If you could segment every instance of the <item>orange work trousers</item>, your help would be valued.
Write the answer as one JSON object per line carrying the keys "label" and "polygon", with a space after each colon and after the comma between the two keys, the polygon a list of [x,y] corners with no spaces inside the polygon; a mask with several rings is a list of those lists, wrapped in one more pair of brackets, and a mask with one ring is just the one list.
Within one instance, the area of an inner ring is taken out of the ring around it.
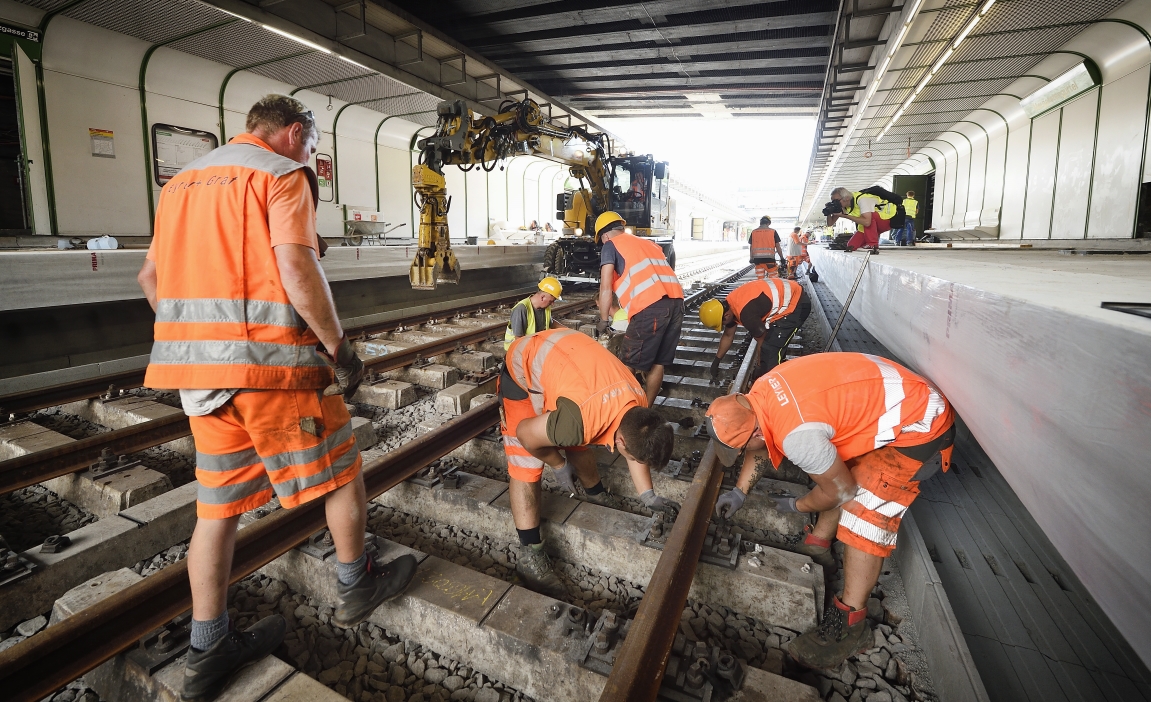
{"label": "orange work trousers", "polygon": [[322,496],[352,481],[360,472],[362,461],[352,430],[350,417],[341,395],[322,396],[323,389],[305,390],[263,390],[239,392],[226,404],[209,415],[189,418],[197,452],[197,516],[206,519],[222,519],[236,516],[267,503],[275,493],[285,508],[294,507]]}

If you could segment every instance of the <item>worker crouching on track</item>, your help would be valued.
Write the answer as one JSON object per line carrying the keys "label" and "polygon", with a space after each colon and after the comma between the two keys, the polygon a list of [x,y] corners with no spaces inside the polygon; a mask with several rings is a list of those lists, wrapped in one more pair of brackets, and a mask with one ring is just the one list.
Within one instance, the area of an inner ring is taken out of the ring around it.
{"label": "worker crouching on track", "polygon": [[342,329],[319,259],[325,247],[316,232],[316,178],[307,165],[320,136],[313,115],[302,103],[285,95],[268,95],[250,109],[246,132],[189,165],[164,186],[157,207],[153,242],[138,279],[156,315],[155,338],[144,386],[179,390],[197,447],[197,521],[186,558],[193,601],[191,639],[181,699],[206,701],[218,696],[234,671],[271,653],[282,641],[287,623],[278,614],[266,617],[243,632],[229,631],[227,592],[239,516],[277,497],[285,509],[322,498],[336,551],[338,607],[331,621],[346,628],[363,621],[378,605],[401,594],[414,575],[416,563],[410,554],[381,565],[365,554],[366,498],[360,456],[344,402],[359,384],[364,370]]}
{"label": "worker crouching on track", "polygon": [[648,407],[653,406],[662,386],[665,368],[673,363],[681,333],[684,311],[683,290],[659,245],[651,241],[625,233],[625,220],[615,212],[606,212],[597,218],[596,231],[602,242],[600,291],[598,300],[599,320],[596,333],[603,334],[612,324],[613,292],[621,309],[626,310],[628,324],[620,349],[620,358],[628,368],[645,375],[645,391]]}
{"label": "worker crouching on track", "polygon": [[777,232],[770,227],[771,221],[770,217],[762,216],[759,227],[752,231],[749,236],[749,262],[755,265],[757,279],[779,278],[779,271],[777,256],[780,246],[780,238]]}
{"label": "worker crouching on track", "polygon": [[759,363],[751,377],[753,381],[783,362],[788,344],[810,314],[811,306],[806,290],[798,282],[775,278],[766,280],[755,280],[736,287],[724,300],[712,299],[702,304],[699,309],[700,321],[706,327],[722,333],[716,355],[711,365],[711,381],[718,382],[720,363],[733,344],[737,325],[741,323],[758,342]]}
{"label": "worker crouching on track", "polygon": [[562,326],[552,320],[551,307],[554,302],[561,299],[562,287],[557,278],[549,276],[542,279],[538,285],[538,290],[532,295],[517,303],[512,309],[509,324],[505,332],[504,346],[505,352],[516,338],[531,335],[541,331]]}
{"label": "worker crouching on track", "polygon": [[511,509],[521,543],[516,570],[531,588],[557,598],[566,592],[544,550],[540,529],[541,477],[545,463],[554,469],[557,481],[566,490],[574,494],[578,478],[589,501],[615,507],[615,499],[601,484],[592,445],[604,445],[624,456],[639,498],[649,508],[674,517],[681,506],[654,493],[650,473],[667,465],[675,439],[671,428],[656,412],[645,407],[643,390],[619,360],[589,336],[570,329],[556,329],[517,339],[511,344],[498,382],[502,406],[502,431],[509,472]]}
{"label": "worker crouching on track", "polygon": [[948,402],[927,380],[884,358],[856,353],[823,353],[787,362],[755,383],[747,395],[735,394],[716,399],[709,408],[707,422],[721,462],[731,466],[742,449],[746,454],[737,486],[719,498],[716,508],[719,515],[731,517],[762,475],[787,457],[811,476],[817,486],[801,498],[772,498],[781,512],[819,512],[818,522],[800,549],[826,568],[836,567],[830,548],[833,536],[845,544],[844,588],[818,626],[793,640],[788,651],[799,663],[815,669],[833,669],[846,658],[872,646],[872,636],[866,620],[866,602],[878,580],[884,558],[894,551],[900,519],[919,492],[919,482],[948,467],[954,438],[954,414]]}

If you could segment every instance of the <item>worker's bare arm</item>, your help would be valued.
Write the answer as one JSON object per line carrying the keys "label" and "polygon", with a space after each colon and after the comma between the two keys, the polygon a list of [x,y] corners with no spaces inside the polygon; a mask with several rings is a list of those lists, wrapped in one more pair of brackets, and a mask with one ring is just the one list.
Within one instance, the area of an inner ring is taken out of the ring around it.
{"label": "worker's bare arm", "polygon": [[547,419],[551,412],[546,412],[542,415],[520,421],[516,431],[517,438],[529,453],[553,468],[561,468],[565,462],[564,457],[547,436]]}
{"label": "worker's bare arm", "polygon": [[149,259],[146,259],[137,277],[138,283],[143,291],[145,296],[154,312],[157,310],[157,268],[155,262]]}
{"label": "worker's bare arm", "polygon": [[611,312],[615,271],[614,263],[601,266],[600,287],[598,301],[599,318],[602,320],[607,319],[611,319]]}
{"label": "worker's bare arm", "polygon": [[736,327],[734,326],[725,328],[721,336],[721,337],[716,355],[717,358],[724,358],[732,345],[735,337]]}
{"label": "worker's bare arm", "polygon": [[857,484],[843,460],[837,456],[830,469],[820,474],[809,474],[817,486],[806,495],[797,501],[796,508],[802,512],[823,512],[836,508],[849,501],[854,497],[857,489]]}
{"label": "worker's bare arm", "polygon": [[343,332],[326,278],[313,249],[299,244],[284,243],[273,247],[282,283],[292,305],[318,337],[329,354],[335,355],[342,339]]}

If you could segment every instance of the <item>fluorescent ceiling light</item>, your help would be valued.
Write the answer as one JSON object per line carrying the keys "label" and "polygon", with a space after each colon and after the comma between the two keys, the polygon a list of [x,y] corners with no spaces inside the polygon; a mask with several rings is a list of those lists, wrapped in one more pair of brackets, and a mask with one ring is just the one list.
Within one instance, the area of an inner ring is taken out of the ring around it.
{"label": "fluorescent ceiling light", "polygon": [[962,41],[963,41],[979,22],[981,15],[976,15],[954,40],[952,48],[957,48]]}
{"label": "fluorescent ceiling light", "polygon": [[315,50],[330,54],[334,53],[329,49],[320,45],[269,25],[263,24],[264,28],[274,33],[294,41]]}
{"label": "fluorescent ceiling light", "polygon": [[222,8],[215,8],[227,14],[237,18],[249,22],[253,22],[250,18],[227,10]]}
{"label": "fluorescent ceiling light", "polygon": [[723,98],[719,94],[701,93],[687,95],[689,102],[722,102]]}
{"label": "fluorescent ceiling light", "polygon": [[1021,107],[1027,116],[1033,119],[1063,104],[1077,96],[1101,84],[1101,74],[1095,63],[1088,58],[1080,63],[1021,100]]}

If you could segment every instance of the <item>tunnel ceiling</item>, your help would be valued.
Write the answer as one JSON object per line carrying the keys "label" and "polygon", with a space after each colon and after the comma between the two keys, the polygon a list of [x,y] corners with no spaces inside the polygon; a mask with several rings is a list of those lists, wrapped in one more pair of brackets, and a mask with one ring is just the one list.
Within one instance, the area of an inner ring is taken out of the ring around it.
{"label": "tunnel ceiling", "polygon": [[[813,156],[800,211],[801,218],[818,213],[834,187],[841,186],[857,190],[876,184],[918,151],[948,132],[953,140],[966,138],[956,132],[956,123],[1004,90],[1093,22],[1123,4],[1123,0],[996,0],[956,48],[955,41],[986,5],[984,0],[905,0],[917,13],[882,76],[873,97],[864,105],[860,121],[852,132],[851,126],[884,58],[889,54],[907,17],[893,13],[881,33],[882,40],[872,40],[863,62],[834,54],[828,85],[830,97],[820,109]],[[881,141],[879,135],[949,48],[955,49]],[[1036,75],[1035,89],[1049,79]],[[857,46],[853,37],[847,39],[848,45]],[[1019,100],[1027,94],[1007,96]]]}
{"label": "tunnel ceiling", "polygon": [[[815,115],[820,110],[841,0],[653,0],[646,2],[503,0],[399,0],[393,4],[432,25],[495,64],[592,117],[734,115]],[[865,6],[892,4],[863,1]]]}

